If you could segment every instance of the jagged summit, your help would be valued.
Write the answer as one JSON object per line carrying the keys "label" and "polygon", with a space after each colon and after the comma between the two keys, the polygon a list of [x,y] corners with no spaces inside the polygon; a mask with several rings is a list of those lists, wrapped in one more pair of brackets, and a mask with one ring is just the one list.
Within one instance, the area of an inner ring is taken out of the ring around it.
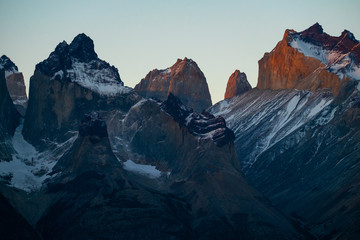
{"label": "jagged summit", "polygon": [[335,50],[344,54],[351,52],[352,50],[359,42],[351,32],[347,30],[344,30],[339,37],[331,36],[324,32],[322,26],[317,23],[309,28],[299,33],[295,32],[291,33],[291,37],[294,39],[299,39],[305,42],[313,44],[324,48],[328,50]]}
{"label": "jagged summit", "polygon": [[82,86],[100,94],[101,95],[116,95],[130,90],[128,88],[124,88],[118,72],[118,69],[106,62],[98,58],[97,54],[95,53],[93,40],[83,33],[76,36],[69,46],[65,41],[59,43],[55,49],[46,60],[36,65],[36,70],[48,76],[53,80],[72,82],[75,82]]}
{"label": "jagged summit", "polygon": [[185,57],[184,59],[178,59],[174,65],[168,68],[161,70],[155,69],[149,72],[144,79],[141,80],[140,83],[135,86],[135,90],[143,97],[153,97],[165,101],[170,93],[172,93],[181,99],[184,104],[189,106],[199,112],[211,106],[212,105],[211,98],[205,76],[198,66],[195,61]]}
{"label": "jagged summit", "polygon": [[26,111],[27,105],[27,100],[26,89],[23,76],[21,72],[19,72],[18,68],[15,64],[10,58],[5,55],[3,55],[0,59],[0,69],[4,69],[5,76],[6,80],[6,85],[11,98],[17,110],[20,114],[22,116],[24,116]]}
{"label": "jagged summit", "polygon": [[15,63],[12,62],[6,55],[2,55],[0,59],[0,69],[4,68],[3,69],[5,70],[5,74],[7,75],[7,72],[18,72],[18,68],[15,64]]}
{"label": "jagged summit", "polygon": [[98,58],[97,54],[95,53],[93,40],[89,37],[83,33],[81,33],[75,37],[69,46],[69,53],[72,57],[73,56],[83,62],[90,62],[90,61]]}
{"label": "jagged summit", "polygon": [[[334,94],[338,94],[343,84],[349,80],[356,81],[360,80],[360,52],[359,43],[351,32],[345,29],[339,37],[331,36],[324,32],[322,27],[318,22],[304,31],[298,32],[291,30],[286,30],[283,38],[271,52],[265,54],[263,58],[259,61],[259,76],[257,88],[262,89],[304,89],[314,91],[318,89],[331,89]],[[357,88],[360,90],[360,83]]]}
{"label": "jagged summit", "polygon": [[247,79],[247,77],[245,73],[238,70],[234,70],[236,71],[230,76],[228,81],[226,90],[225,94],[224,99],[230,98],[234,96],[239,95],[251,89],[252,88]]}
{"label": "jagged summit", "polygon": [[306,30],[304,30],[310,33],[317,34],[321,34],[323,33],[323,29],[321,25],[317,22],[315,24],[310,27]]}

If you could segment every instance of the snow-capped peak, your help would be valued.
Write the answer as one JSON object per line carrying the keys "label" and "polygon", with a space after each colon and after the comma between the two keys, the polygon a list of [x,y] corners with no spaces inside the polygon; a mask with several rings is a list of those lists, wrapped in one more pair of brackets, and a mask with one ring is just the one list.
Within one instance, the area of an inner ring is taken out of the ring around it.
{"label": "snow-capped peak", "polygon": [[290,46],[307,56],[317,59],[324,64],[327,70],[336,74],[341,78],[346,77],[356,80],[360,80],[360,59],[355,58],[358,54],[354,48],[360,43],[357,41],[352,33],[346,30],[338,37],[332,37],[323,32],[321,26],[317,24],[302,32],[298,33],[296,32],[290,33]]}
{"label": "snow-capped peak", "polygon": [[65,41],[58,44],[55,50],[50,54],[49,58],[40,63],[36,67],[36,69],[49,76],[51,80],[67,81],[74,82],[101,95],[108,96],[113,96],[127,92],[128,92],[132,89],[125,87],[119,76],[118,69],[106,62],[98,58],[98,57],[94,50],[93,40],[84,34],[78,34],[69,46]]}
{"label": "snow-capped peak", "polygon": [[18,68],[6,55],[2,55],[0,59],[0,69],[4,69],[5,71],[5,77],[7,77],[12,74],[14,73],[18,73]]}

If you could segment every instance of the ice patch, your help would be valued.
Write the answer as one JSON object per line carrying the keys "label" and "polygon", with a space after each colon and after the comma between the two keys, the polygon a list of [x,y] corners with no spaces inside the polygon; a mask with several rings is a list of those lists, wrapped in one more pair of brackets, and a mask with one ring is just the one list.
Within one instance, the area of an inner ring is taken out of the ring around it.
{"label": "ice patch", "polygon": [[[103,96],[115,96],[120,94],[129,93],[131,90],[131,88],[123,86],[122,82],[117,81],[117,77],[114,73],[113,69],[106,66],[102,66],[102,62],[98,60],[94,60],[87,63],[80,62],[73,58],[72,68],[66,71],[66,77],[70,78],[72,82],[75,82],[82,86],[91,90],[98,93]],[[63,78],[64,73],[61,69],[53,75],[51,79],[55,79],[57,77]]]}
{"label": "ice patch", "polygon": [[296,107],[300,99],[300,95],[295,95],[289,102],[286,108],[286,110],[288,113],[289,114],[293,113],[292,112]]}
{"label": "ice patch", "polygon": [[305,42],[294,36],[292,43],[291,41],[290,46],[302,53],[306,56],[311,57],[317,59],[325,65],[327,69],[336,74],[341,78],[342,78],[344,74],[350,78],[357,80],[360,80],[360,66],[355,65],[348,53],[344,54],[335,50],[327,50],[320,46],[317,46],[310,43]]}
{"label": "ice patch", "polygon": [[326,99],[322,99],[316,106],[312,108],[308,116],[311,117],[315,116],[316,115],[332,102],[332,100],[328,101]]}
{"label": "ice patch", "polygon": [[[162,176],[163,172],[157,170],[155,166],[142,164],[138,164],[129,159],[125,162],[123,162],[123,168],[128,171],[143,175],[153,179],[158,178]],[[169,175],[169,172],[166,174]]]}

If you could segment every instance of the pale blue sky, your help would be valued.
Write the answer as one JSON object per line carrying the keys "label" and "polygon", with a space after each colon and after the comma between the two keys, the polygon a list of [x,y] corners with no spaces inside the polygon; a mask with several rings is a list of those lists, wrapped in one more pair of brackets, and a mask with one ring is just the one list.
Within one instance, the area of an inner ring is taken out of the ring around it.
{"label": "pale blue sky", "polygon": [[266,52],[271,51],[282,38],[285,29],[290,28],[300,32],[316,22],[320,23],[326,32],[338,37],[345,28],[353,32],[356,38],[360,39],[360,0],[329,0],[267,1],[253,0],[249,1],[213,0],[153,1],[89,0],[85,1],[67,0],[58,1],[32,0],[0,0],[0,55],[5,54],[13,60],[24,74],[26,85],[33,73],[36,64],[47,58],[59,42],[66,40],[69,44],[77,34],[84,32],[94,40],[95,50],[100,58],[116,66],[125,85],[133,87],[153,68],[164,69],[175,63],[177,58],[187,57],[195,60],[206,76],[214,104],[223,98],[228,78],[237,69],[245,72],[251,85],[256,87],[258,71],[258,62]]}

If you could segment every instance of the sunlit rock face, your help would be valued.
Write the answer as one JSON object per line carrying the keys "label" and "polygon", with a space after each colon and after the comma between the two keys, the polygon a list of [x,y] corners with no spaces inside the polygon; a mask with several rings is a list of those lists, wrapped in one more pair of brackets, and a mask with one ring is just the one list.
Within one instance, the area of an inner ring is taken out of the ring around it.
{"label": "sunlit rock face", "polygon": [[21,115],[23,118],[24,116],[26,111],[27,105],[27,100],[26,89],[24,81],[23,74],[22,73],[18,71],[18,68],[7,56],[3,55],[0,59],[0,68],[4,69],[5,73],[6,83],[10,96],[16,108]]}
{"label": "sunlit rock face", "polygon": [[257,89],[305,89],[313,91],[320,89],[329,88],[336,96],[339,92],[342,85],[349,80],[360,80],[360,50],[359,43],[355,38],[351,32],[345,30],[339,37],[330,36],[324,32],[320,25],[317,22],[315,25],[299,33],[293,30],[286,30],[283,38],[270,53],[265,53],[264,57],[259,61],[259,75]]}
{"label": "sunlit rock face", "polygon": [[238,70],[236,70],[230,77],[228,81],[225,94],[224,99],[230,98],[234,96],[239,95],[251,89],[252,88],[248,81],[245,73],[241,72]]}
{"label": "sunlit rock face", "polygon": [[183,60],[179,59],[177,61],[174,65],[166,69],[162,70],[155,69],[148,73],[146,77],[140,81],[140,83],[135,86],[135,90],[142,96],[147,98],[152,97],[162,100],[166,100],[169,94],[172,93],[179,98],[186,105],[191,107],[196,111],[200,112],[212,105],[211,98],[205,76],[196,63],[190,59],[184,58]]}

